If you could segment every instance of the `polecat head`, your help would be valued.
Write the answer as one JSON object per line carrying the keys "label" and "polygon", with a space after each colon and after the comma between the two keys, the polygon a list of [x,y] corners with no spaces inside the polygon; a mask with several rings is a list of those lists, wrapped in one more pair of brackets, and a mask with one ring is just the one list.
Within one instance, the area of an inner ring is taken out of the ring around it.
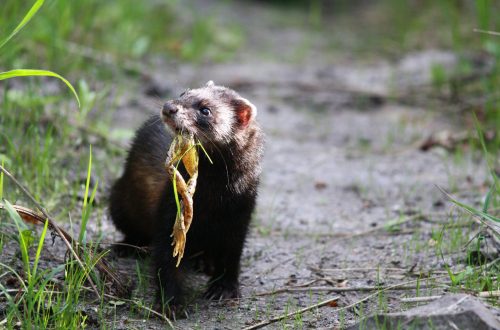
{"label": "polecat head", "polygon": [[243,133],[249,125],[251,125],[257,113],[257,109],[254,105],[234,91],[228,88],[221,86],[217,86],[210,80],[206,85],[200,88],[187,90],[180,95],[178,99],[167,101],[162,108],[162,118],[166,125],[173,134],[192,134],[203,142],[227,143]]}

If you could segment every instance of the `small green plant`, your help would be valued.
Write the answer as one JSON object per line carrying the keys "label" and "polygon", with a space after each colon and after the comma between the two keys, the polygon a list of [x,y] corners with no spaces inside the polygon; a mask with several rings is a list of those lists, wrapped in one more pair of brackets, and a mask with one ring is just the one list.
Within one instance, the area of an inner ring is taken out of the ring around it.
{"label": "small green plant", "polygon": [[[477,121],[476,122],[477,131],[483,152],[487,161],[488,170],[491,175],[493,182],[486,196],[481,210],[461,202],[448,195],[448,196],[453,203],[480,219],[484,219],[493,223],[500,223],[500,218],[488,212],[489,208],[492,203],[496,206],[498,205],[498,199],[500,195],[500,183],[495,171],[494,172],[494,167],[488,153],[482,132]],[[498,235],[500,233],[494,232]]]}
{"label": "small green plant", "polygon": [[[450,266],[445,263],[445,267],[451,281],[454,286],[465,286],[468,290],[483,291],[499,290],[500,286],[498,279],[498,270],[497,266],[493,264],[490,268],[486,267],[486,260],[481,251],[481,243],[484,238],[483,234],[479,233],[470,243],[467,248],[466,269],[458,274],[454,274]],[[490,229],[490,234],[495,235],[500,238],[500,232],[490,225],[500,223],[500,218],[491,212],[491,206],[494,205],[494,210],[497,210],[500,193],[498,177],[493,169],[493,164],[487,149],[479,122],[476,119],[476,129],[483,152],[492,181],[491,186],[484,199],[484,202],[481,209],[472,206],[458,200],[445,193],[452,202],[459,207],[478,219],[483,226],[483,230]],[[439,253],[444,260],[440,243],[439,246]]]}
{"label": "small green plant", "polygon": [[52,280],[56,274],[64,271],[64,265],[45,270],[39,270],[40,259],[48,227],[48,221],[46,221],[39,238],[35,255],[31,260],[30,251],[36,241],[32,231],[24,224],[19,215],[8,201],[4,200],[4,204],[9,216],[16,225],[18,233],[18,242],[23,263],[23,272],[19,273],[8,265],[1,263],[2,268],[9,270],[17,279],[21,286],[20,290],[16,290],[17,296],[13,297],[7,288],[0,285],[0,289],[7,298],[8,306],[6,313],[7,324],[11,325],[20,322],[25,329],[54,327],[52,328],[72,328],[85,326],[85,317],[77,309],[78,297],[81,293],[81,288],[85,279],[84,272],[80,271],[79,276],[69,277],[67,282],[69,289],[64,293],[57,290]]}
{"label": "small green plant", "polygon": [[82,212],[82,220],[80,226],[80,232],[78,240],[79,244],[85,243],[86,229],[89,218],[92,211],[92,207],[98,185],[98,180],[95,184],[89,199],[89,189],[91,176],[92,162],[92,149],[90,145],[89,150],[89,157],[87,173],[84,196]]}
{"label": "small green plant", "polygon": [[[3,198],[3,193],[4,177],[4,173],[2,172],[0,172],[0,200],[4,199]],[[4,169],[5,164],[4,159],[5,158],[1,157],[1,165]]]}
{"label": "small green plant", "polygon": [[442,88],[448,83],[449,79],[448,75],[445,69],[442,65],[437,64],[432,66],[431,71],[431,77],[432,83],[434,87],[440,89]]}
{"label": "small green plant", "polygon": [[[34,328],[85,328],[86,316],[81,312],[80,303],[84,291],[83,285],[90,275],[95,284],[103,285],[99,281],[99,277],[95,275],[93,269],[103,254],[96,251],[96,246],[91,244],[84,245],[86,228],[81,226],[79,241],[80,255],[83,261],[83,266],[70,257],[65,263],[54,267],[48,267],[44,270],[40,270],[41,255],[48,227],[47,220],[38,240],[36,252],[33,258],[30,257],[30,252],[36,241],[33,230],[25,224],[9,202],[4,199],[3,204],[10,218],[17,228],[17,240],[20,251],[23,268],[23,272],[19,272],[4,263],[0,263],[0,267],[7,270],[15,276],[21,285],[22,294],[12,298],[10,291],[0,284],[0,289],[4,294],[9,302],[6,321],[8,325],[20,322],[23,328],[29,329]],[[91,207],[95,194],[96,186],[89,197],[89,180],[91,173],[92,159],[90,155],[88,165],[87,182],[84,194],[84,201],[86,205],[82,211],[82,221],[86,224],[91,212]],[[59,289],[53,281],[58,273],[64,273],[65,279],[63,290]]]}

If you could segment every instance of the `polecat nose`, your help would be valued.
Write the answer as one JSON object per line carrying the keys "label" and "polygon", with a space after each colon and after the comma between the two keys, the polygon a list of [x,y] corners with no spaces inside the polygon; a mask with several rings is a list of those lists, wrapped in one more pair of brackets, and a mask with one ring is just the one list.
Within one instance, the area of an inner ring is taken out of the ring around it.
{"label": "polecat nose", "polygon": [[174,114],[178,112],[178,109],[176,105],[175,105],[171,102],[166,102],[163,106],[162,111],[162,115],[167,116],[173,115]]}

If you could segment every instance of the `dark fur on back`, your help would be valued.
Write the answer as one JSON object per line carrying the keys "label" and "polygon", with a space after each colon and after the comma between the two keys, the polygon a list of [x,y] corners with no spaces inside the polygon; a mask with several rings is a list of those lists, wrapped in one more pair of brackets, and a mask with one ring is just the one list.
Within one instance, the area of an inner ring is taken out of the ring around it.
{"label": "dark fur on back", "polygon": [[[256,200],[263,146],[263,135],[255,120],[247,113],[239,111],[233,102],[239,102],[240,96],[233,91],[225,89],[233,94],[227,104],[234,108],[230,122],[232,126],[230,134],[219,141],[208,134],[199,137],[213,162],[212,165],[200,149],[199,175],[193,200],[194,212],[192,224],[188,233],[185,256],[179,268],[175,267],[176,259],[172,255],[171,234],[177,211],[173,191],[172,183],[164,167],[167,152],[172,141],[172,136],[165,126],[165,113],[161,116],[155,115],[145,122],[137,132],[128,156],[123,175],[113,186],[110,199],[110,213],[117,228],[125,234],[124,243],[135,245],[152,245],[155,265],[155,274],[158,278],[159,296],[163,301],[175,306],[183,303],[182,282],[184,278],[185,259],[191,255],[200,254],[212,275],[206,297],[212,299],[238,297],[238,280],[240,259],[249,224]],[[213,121],[210,125],[217,125],[216,116],[228,116],[227,109],[219,113],[212,95],[203,89],[198,95],[209,95],[207,102],[212,102]],[[198,116],[198,107],[203,105],[190,106],[192,100],[179,98],[188,117]],[[222,88],[217,86],[208,86],[201,89]],[[192,123],[188,120],[185,128],[189,129]],[[187,177],[185,170],[181,168],[184,177]],[[191,98],[197,95],[195,89]]]}

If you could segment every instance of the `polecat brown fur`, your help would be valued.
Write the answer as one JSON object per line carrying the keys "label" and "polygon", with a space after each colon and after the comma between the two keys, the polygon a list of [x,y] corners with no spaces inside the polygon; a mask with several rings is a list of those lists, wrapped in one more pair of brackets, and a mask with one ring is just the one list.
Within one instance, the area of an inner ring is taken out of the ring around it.
{"label": "polecat brown fur", "polygon": [[[184,261],[177,269],[176,260],[172,255],[171,234],[177,212],[171,179],[166,172],[165,165],[168,149],[175,134],[191,133],[202,143],[212,162],[199,150],[199,173],[196,190],[193,198],[194,216],[187,238],[185,256],[201,253],[212,274],[205,297],[209,299],[235,298],[239,296],[238,281],[240,259],[256,199],[261,169],[260,164],[263,151],[263,134],[255,118],[257,111],[254,105],[231,89],[215,85],[210,81],[201,88],[184,91],[178,98],[165,103],[160,114],[153,116],[138,129],[127,158],[123,175],[113,186],[110,198],[110,211],[114,224],[125,236],[123,243],[139,246],[152,245],[155,267],[155,275],[158,279],[158,298],[174,307],[183,304]],[[182,175],[186,177],[185,169],[181,168]]]}

